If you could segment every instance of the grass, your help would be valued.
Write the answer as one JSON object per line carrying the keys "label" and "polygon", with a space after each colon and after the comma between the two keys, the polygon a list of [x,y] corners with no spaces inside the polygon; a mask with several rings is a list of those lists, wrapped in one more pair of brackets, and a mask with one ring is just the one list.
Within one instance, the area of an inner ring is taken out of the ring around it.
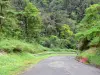
{"label": "grass", "polygon": [[24,41],[20,40],[10,39],[4,39],[0,40],[0,75],[16,75],[24,70],[28,67],[39,62],[40,61],[51,56],[55,56],[60,55],[58,56],[63,55],[71,55],[75,56],[76,54],[75,55],[76,50],[62,49],[57,48],[53,49],[49,49],[42,46],[36,43],[28,43]]}
{"label": "grass", "polygon": [[[100,65],[100,53],[98,52],[98,50],[96,50],[96,48],[92,48],[86,51],[83,52],[79,55],[80,57],[85,57],[88,58],[88,60],[90,64],[97,65],[99,66]],[[98,54],[99,53],[99,54]]]}
{"label": "grass", "polygon": [[70,49],[66,49],[65,47],[65,49],[57,48],[52,48],[48,51],[59,52],[76,52],[77,50]]}
{"label": "grass", "polygon": [[[20,70],[23,68],[22,66],[25,66],[25,65],[27,66],[27,64],[31,63],[30,60],[32,60],[33,59],[33,56],[27,53],[27,54],[26,53],[24,54],[24,53],[21,53],[21,54],[6,54],[6,55],[2,55],[2,56],[0,56],[0,75],[16,75],[12,73],[16,71],[16,72]],[[21,68],[22,67],[22,68]]]}
{"label": "grass", "polygon": [[70,49],[66,49],[54,48],[50,48],[52,49],[44,47],[40,45],[35,42],[36,43],[28,43],[22,40],[8,39],[3,39],[1,40],[0,41],[0,51],[2,51],[10,53],[14,52],[16,50],[18,52],[27,52],[35,54],[35,53],[39,53],[47,51],[60,52],[76,52],[76,50]]}
{"label": "grass", "polygon": [[93,64],[97,64],[95,65],[100,66],[100,55],[94,55],[94,56],[90,58],[90,62]]}
{"label": "grass", "polygon": [[[5,54],[0,56],[0,75],[16,75],[20,73],[30,66],[34,64],[36,64],[40,61],[51,56],[64,55],[62,54],[51,54],[53,53],[49,54],[44,54],[44,52],[41,56],[41,54],[33,54],[35,55],[28,53],[19,53],[17,54],[13,53],[11,54]],[[75,54],[71,54],[74,55],[75,57]]]}
{"label": "grass", "polygon": [[0,56],[0,75],[15,75],[19,72],[20,72],[30,65],[33,64],[35,64],[41,60],[48,57],[48,55],[44,56],[39,57],[41,56],[35,56],[29,53],[21,53],[19,54],[9,54]]}
{"label": "grass", "polygon": [[24,52],[37,53],[42,52],[48,50],[48,48],[46,48],[36,43],[28,43],[24,41],[20,40],[8,39],[4,39],[0,41],[0,51],[3,51],[11,53],[12,52],[15,50],[22,52]]}
{"label": "grass", "polygon": [[48,48],[44,47],[41,45],[35,42],[31,43],[29,43],[23,40],[19,40],[10,38],[8,39],[0,39],[0,49],[1,53],[2,51],[10,53],[14,52],[15,49],[19,51],[20,52],[25,52],[34,53],[38,53],[47,51],[60,52],[75,52],[77,51],[72,49],[68,49],[64,48],[66,49],[56,48]]}

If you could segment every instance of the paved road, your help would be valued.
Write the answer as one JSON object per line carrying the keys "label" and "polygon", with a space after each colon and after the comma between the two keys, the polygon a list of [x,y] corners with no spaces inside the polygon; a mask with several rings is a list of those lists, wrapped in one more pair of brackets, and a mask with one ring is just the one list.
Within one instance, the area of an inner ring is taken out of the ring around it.
{"label": "paved road", "polygon": [[51,57],[47,59],[42,61],[34,67],[30,69],[22,74],[20,75],[100,75],[100,69],[95,68],[91,66],[86,65],[79,62],[77,62],[74,58],[76,57],[68,56],[58,56],[54,57]]}

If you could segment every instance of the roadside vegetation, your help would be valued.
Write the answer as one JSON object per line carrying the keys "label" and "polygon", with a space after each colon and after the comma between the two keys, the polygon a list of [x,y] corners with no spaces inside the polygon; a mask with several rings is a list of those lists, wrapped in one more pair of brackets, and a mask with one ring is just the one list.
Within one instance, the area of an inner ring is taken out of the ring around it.
{"label": "roadside vegetation", "polygon": [[[78,29],[79,27],[79,31],[76,35],[76,38],[77,36],[79,43],[80,41],[79,46],[79,48],[82,52],[83,53],[78,56],[80,56],[84,58],[84,57],[87,58],[88,58],[88,62],[93,65],[96,65],[100,67],[100,13],[99,15],[100,9],[100,4],[95,4],[93,5],[92,5],[88,8],[86,10],[85,16],[81,22],[80,23]],[[83,30],[80,30],[81,29]]]}
{"label": "roadside vegetation", "polygon": [[11,53],[7,54],[9,53],[4,53],[0,54],[0,75],[17,75],[22,73],[29,68],[32,67],[38,63],[42,60],[52,56],[61,56],[59,55],[63,56],[61,55],[66,56],[70,56],[68,55],[73,56],[77,56],[75,55],[77,54],[73,53],[68,54],[70,53],[67,54],[67,52],[63,53],[59,53],[47,52],[37,54],[33,54],[25,52],[21,52],[23,53]]}
{"label": "roadside vegetation", "polygon": [[0,0],[0,75],[14,75],[19,72],[23,70],[26,67],[32,64],[35,64],[41,60],[50,56],[58,55],[61,54],[68,55],[73,54],[73,55],[80,54],[77,56],[78,60],[80,60],[84,58],[87,58],[88,63],[95,65],[100,66],[100,4],[100,0]]}
{"label": "roadside vegetation", "polygon": [[12,53],[10,54],[6,54],[0,55],[0,75],[17,75],[21,73],[27,69],[28,68],[30,67],[28,66],[32,66],[36,64],[40,61],[51,56],[54,56],[56,54],[44,55],[40,55],[42,56],[36,55],[38,56],[28,53]]}
{"label": "roadside vegetation", "polygon": [[76,50],[64,49],[57,48],[57,49],[52,48],[52,49],[44,47],[36,43],[28,43],[24,41],[20,40],[10,39],[2,39],[0,42],[0,75],[17,75],[23,72],[28,68],[30,68],[30,66],[32,66],[36,64],[40,61],[46,58],[53,56],[61,55],[65,55],[68,56],[66,55],[76,56]]}
{"label": "roadside vegetation", "polygon": [[88,58],[88,63],[97,67],[100,67],[100,52],[97,52],[99,51],[95,48],[92,48],[88,50],[83,52],[79,55],[82,59],[82,57]]}
{"label": "roadside vegetation", "polygon": [[49,48],[44,47],[35,42],[36,43],[29,43],[22,40],[8,39],[2,39],[0,42],[0,50],[1,52],[5,51],[3,52],[14,53],[12,52],[16,53],[19,52],[17,53],[24,52],[33,53],[37,53],[45,51],[49,49]]}

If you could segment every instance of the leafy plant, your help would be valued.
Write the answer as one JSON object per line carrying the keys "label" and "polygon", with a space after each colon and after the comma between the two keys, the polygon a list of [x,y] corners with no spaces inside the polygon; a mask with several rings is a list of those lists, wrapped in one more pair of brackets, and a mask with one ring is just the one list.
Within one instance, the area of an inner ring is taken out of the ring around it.
{"label": "leafy plant", "polygon": [[82,42],[82,40],[87,39],[88,43],[87,45],[89,45],[90,42],[90,45],[95,46],[99,46],[100,42],[100,23],[99,18],[100,20],[100,13],[99,15],[100,10],[98,9],[100,9],[100,5],[99,4],[95,4],[86,9],[86,13],[85,16],[81,22],[79,26],[80,26],[79,29],[79,31],[76,35],[77,39]]}

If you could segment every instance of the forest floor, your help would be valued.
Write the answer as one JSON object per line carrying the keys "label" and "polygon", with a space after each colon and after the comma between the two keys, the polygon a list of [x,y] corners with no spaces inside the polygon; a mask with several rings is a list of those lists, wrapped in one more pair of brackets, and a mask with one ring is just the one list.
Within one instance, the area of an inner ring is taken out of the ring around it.
{"label": "forest floor", "polygon": [[100,70],[94,67],[87,65],[81,63],[75,60],[75,56],[53,56],[55,57],[51,57],[47,59],[42,61],[35,66],[29,69],[25,72],[20,75],[100,75]]}

